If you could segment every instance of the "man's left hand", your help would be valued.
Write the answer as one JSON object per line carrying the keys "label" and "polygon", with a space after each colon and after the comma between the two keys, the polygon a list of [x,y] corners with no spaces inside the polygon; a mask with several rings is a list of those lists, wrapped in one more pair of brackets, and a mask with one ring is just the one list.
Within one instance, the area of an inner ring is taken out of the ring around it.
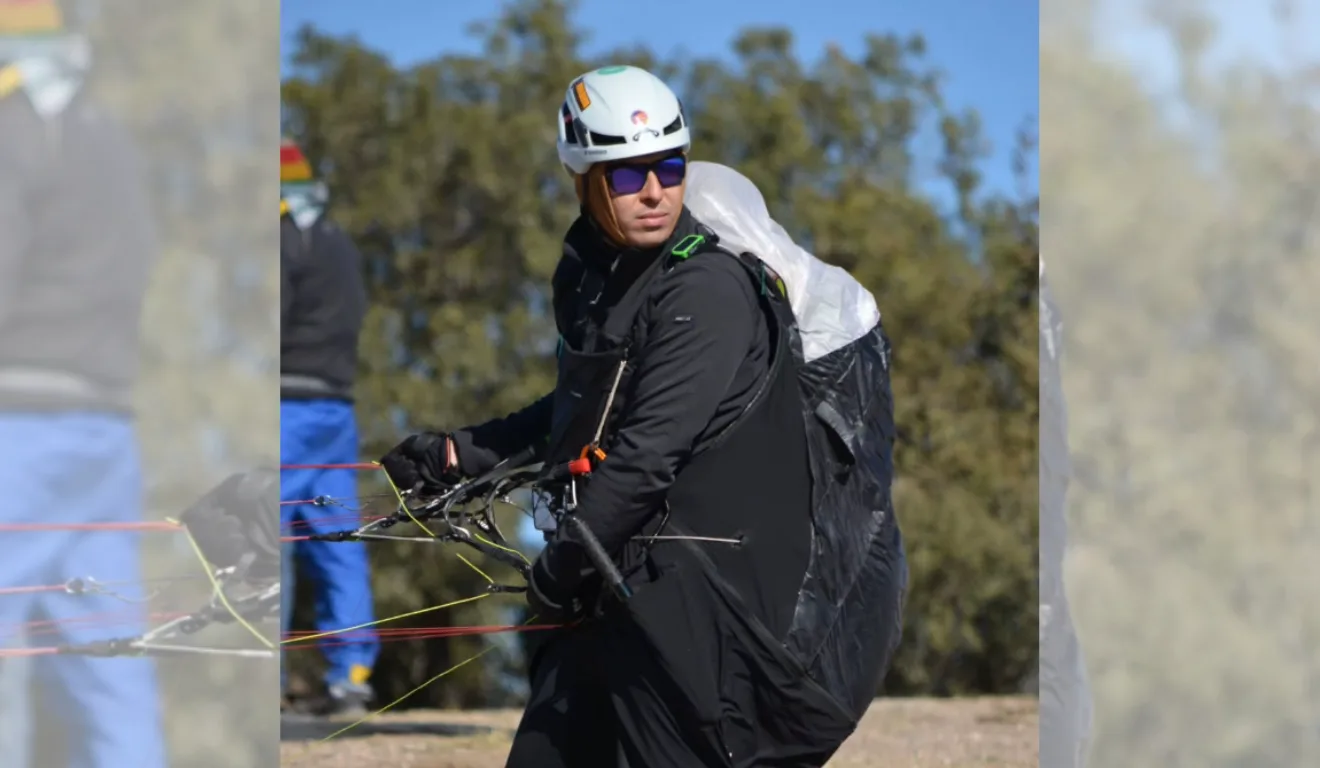
{"label": "man's left hand", "polygon": [[562,572],[555,566],[563,561],[552,542],[533,564],[528,576],[527,601],[531,614],[537,617],[536,623],[567,623],[581,616],[584,611],[581,601],[574,593],[574,589],[564,583]]}

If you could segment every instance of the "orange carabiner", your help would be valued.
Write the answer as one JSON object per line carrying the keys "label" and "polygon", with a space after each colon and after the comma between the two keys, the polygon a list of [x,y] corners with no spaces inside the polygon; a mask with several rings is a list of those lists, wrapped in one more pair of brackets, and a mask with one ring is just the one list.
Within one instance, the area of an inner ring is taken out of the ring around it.
{"label": "orange carabiner", "polygon": [[592,458],[596,459],[596,461],[603,461],[606,457],[606,453],[596,445],[585,445],[578,458],[569,462],[568,467],[570,474],[577,476],[590,474],[593,469]]}

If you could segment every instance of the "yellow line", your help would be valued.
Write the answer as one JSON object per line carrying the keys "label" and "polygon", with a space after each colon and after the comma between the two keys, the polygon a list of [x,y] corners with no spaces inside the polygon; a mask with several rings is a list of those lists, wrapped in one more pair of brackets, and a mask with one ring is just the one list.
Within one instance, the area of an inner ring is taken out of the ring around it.
{"label": "yellow line", "polygon": [[[425,527],[412,513],[405,501],[400,490],[389,476],[388,472],[384,472],[386,480],[396,497],[399,506],[411,520],[432,538],[436,538],[435,534]],[[479,534],[472,534],[475,539],[491,547],[516,555],[527,564],[532,564],[521,551],[490,541]],[[460,555],[461,559],[490,583],[494,583],[493,579],[481,571],[474,565]],[[379,462],[371,462],[379,467]]]}
{"label": "yellow line", "polygon": [[253,627],[232,607],[224,593],[223,589],[214,575],[213,570],[190,531],[176,520],[166,517],[167,521],[181,526],[184,531],[193,550],[202,565],[213,588],[214,594],[233,618],[255,637],[268,649],[275,648],[264,636]]}
{"label": "yellow line", "polygon": [[[414,516],[405,501],[400,490],[386,471],[384,474],[387,482],[395,495],[399,506],[408,516],[413,522],[432,538],[438,538],[424,525]],[[371,462],[377,466],[383,468],[379,462]]]}
{"label": "yellow line", "polygon": [[[496,648],[493,644],[473,656],[439,673],[379,710],[372,712],[355,722],[325,737],[322,741],[327,741],[338,736],[376,716],[384,713],[425,688],[453,672],[480,658]],[[533,623],[538,616],[531,616],[522,626],[527,626]]]}
{"label": "yellow line", "polygon": [[494,593],[484,593],[479,595],[458,600],[436,606],[425,608],[399,615],[362,624],[350,627],[297,638],[286,639],[281,641],[282,645],[299,642],[304,642],[361,629],[444,609],[490,597]]}
{"label": "yellow line", "polygon": [[[435,682],[485,655],[497,646],[491,645],[473,656],[441,672],[384,707],[343,728],[321,740],[328,741],[380,714],[384,713]],[[480,595],[455,601],[441,605],[351,627],[299,638],[283,640],[282,644],[308,641],[377,625],[451,607],[489,597],[493,593],[485,593]],[[438,537],[413,515],[400,490],[386,471],[385,476],[397,500],[399,506],[417,526],[433,539]],[[492,547],[515,554],[526,563],[530,564],[526,556],[518,550],[492,542],[475,533],[474,538]],[[457,551],[456,556],[489,583],[494,584],[494,579]],[[523,623],[528,626],[539,617],[533,616]],[[380,466],[379,462],[373,462],[376,466]]]}
{"label": "yellow line", "polygon": [[478,659],[493,650],[497,646],[491,645],[475,655],[438,674],[402,696],[385,707],[367,715],[361,719],[337,731],[322,739],[323,742],[332,739],[365,722],[371,718],[383,713],[435,682],[449,674]]}

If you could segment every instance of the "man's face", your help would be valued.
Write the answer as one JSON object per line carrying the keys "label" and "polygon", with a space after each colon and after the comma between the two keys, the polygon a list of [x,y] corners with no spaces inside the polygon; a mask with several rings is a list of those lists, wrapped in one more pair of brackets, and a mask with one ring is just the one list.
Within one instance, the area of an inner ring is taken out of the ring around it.
{"label": "man's face", "polygon": [[[611,192],[611,202],[617,223],[629,246],[646,249],[659,246],[668,240],[676,227],[683,203],[686,183],[686,160],[681,154],[666,152],[612,164],[606,172]],[[642,186],[639,190],[629,193],[639,182]],[[644,182],[640,180],[642,173],[646,173]],[[665,186],[661,179],[673,186]]]}

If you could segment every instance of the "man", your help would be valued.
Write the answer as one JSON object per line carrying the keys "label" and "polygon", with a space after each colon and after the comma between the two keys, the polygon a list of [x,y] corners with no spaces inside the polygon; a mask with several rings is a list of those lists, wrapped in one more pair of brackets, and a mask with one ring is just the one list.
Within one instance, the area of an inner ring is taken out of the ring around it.
{"label": "man", "polygon": [[[143,491],[132,396],[139,371],[139,329],[144,295],[156,253],[150,206],[137,151],[125,129],[107,115],[84,88],[91,56],[86,38],[69,27],[60,7],[50,0],[0,0],[0,201],[0,487],[5,488],[0,523],[108,524],[141,520]],[[50,720],[57,725],[70,764],[92,768],[162,768],[166,763],[154,662],[148,659],[47,656],[34,659],[32,671]],[[52,584],[89,576],[101,581],[140,584],[140,533],[89,530],[4,534],[0,559],[0,588]],[[106,639],[106,628],[76,618],[102,613],[127,617],[112,630],[129,636],[147,629],[146,606],[96,594],[76,596],[47,592],[0,599],[0,626],[11,628],[32,620],[49,620],[62,634],[41,643],[81,643]],[[21,741],[0,762],[19,767],[26,762]],[[126,586],[120,591],[141,599],[141,588]],[[6,715],[6,725],[22,721]]]}
{"label": "man", "polygon": [[[367,305],[361,256],[347,235],[326,217],[327,193],[297,146],[286,140],[281,148],[281,464],[323,465],[353,463],[358,459],[358,437],[352,390],[357,368],[357,344]],[[367,551],[363,542],[300,541],[286,558],[284,629],[292,615],[294,559],[311,573],[316,593],[317,632],[329,632],[374,621]],[[328,698],[313,708],[329,714],[361,714],[373,694],[368,681],[379,648],[375,631],[358,629],[350,637],[330,637],[320,645],[328,663],[325,679]],[[356,496],[356,479],[351,469],[294,469],[281,472],[281,500],[287,502],[329,498],[350,499]],[[343,520],[342,507],[304,504],[282,506],[281,525],[286,530],[297,520],[305,525],[299,532],[324,533],[356,527]]]}
{"label": "man", "polygon": [[[561,339],[556,390],[516,414],[452,433],[426,432],[409,437],[381,460],[400,488],[429,490],[477,474],[530,447],[553,469],[586,459],[591,471],[560,486],[560,495],[624,574],[631,597],[621,605],[612,600],[585,554],[593,542],[574,525],[559,525],[531,570],[528,601],[541,622],[579,622],[544,644],[531,659],[531,695],[506,764],[550,768],[822,765],[856,724],[785,649],[800,617],[799,597],[812,555],[812,483],[802,402],[786,311],[763,264],[716,249],[717,235],[696,220],[684,203],[691,129],[677,97],[654,75],[633,67],[608,67],[574,80],[559,114],[559,157],[573,177],[583,212],[565,236],[563,257],[553,278],[553,307]],[[861,669],[865,702],[875,694],[876,676]]]}
{"label": "man", "polygon": [[1041,399],[1040,454],[1040,541],[1041,561],[1040,584],[1040,764],[1042,768],[1085,768],[1090,739],[1091,715],[1090,688],[1079,643],[1070,613],[1063,573],[1067,545],[1066,496],[1071,470],[1067,436],[1067,424],[1060,369],[1063,324],[1050,292],[1042,260],[1040,268],[1040,395]]}

